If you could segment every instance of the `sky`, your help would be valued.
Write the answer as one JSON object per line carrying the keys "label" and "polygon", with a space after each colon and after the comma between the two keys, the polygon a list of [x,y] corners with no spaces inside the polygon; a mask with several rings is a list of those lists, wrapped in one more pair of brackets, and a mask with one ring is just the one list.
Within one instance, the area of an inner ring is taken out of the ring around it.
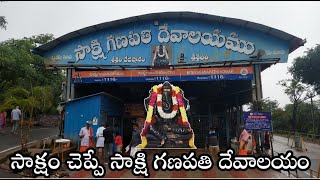
{"label": "sky", "polygon": [[49,33],[53,34],[56,38],[76,30],[89,26],[115,20],[149,13],[173,11],[189,11],[227,17],[241,19],[266,25],[283,31],[303,39],[307,39],[307,43],[290,54],[287,63],[279,63],[274,65],[262,72],[263,99],[268,97],[272,100],[277,100],[281,107],[291,102],[288,97],[284,92],[284,88],[276,83],[283,79],[287,79],[291,77],[287,70],[292,64],[294,58],[305,55],[305,51],[320,43],[320,23],[319,19],[320,15],[320,2],[287,2],[271,1],[267,2],[241,1],[230,2],[208,1],[190,1],[186,2],[180,1],[152,1],[148,2],[144,1],[128,1],[114,2],[110,1],[98,2],[75,1],[57,2],[52,1],[48,2],[31,2],[8,1],[0,3],[0,16],[5,16],[8,22],[6,30],[0,29],[0,42],[12,38],[17,39],[34,35]]}

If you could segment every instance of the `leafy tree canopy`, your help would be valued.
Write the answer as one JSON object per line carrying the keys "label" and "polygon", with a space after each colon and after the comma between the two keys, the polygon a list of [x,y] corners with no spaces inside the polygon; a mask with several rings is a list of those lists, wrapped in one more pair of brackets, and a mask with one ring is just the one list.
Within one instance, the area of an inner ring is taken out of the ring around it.
{"label": "leafy tree canopy", "polygon": [[[6,16],[0,16],[0,29],[6,29],[8,23],[5,17]],[[0,1],[0,2],[4,2],[5,1]]]}
{"label": "leafy tree canopy", "polygon": [[292,74],[294,78],[300,80],[304,83],[314,86],[318,94],[320,94],[320,45],[317,45],[317,46],[308,50],[305,56],[295,58],[292,67],[289,68],[289,72]]}
{"label": "leafy tree canopy", "polygon": [[[51,105],[54,106],[59,102],[59,97],[61,93],[61,82],[63,81],[63,77],[61,73],[55,74],[45,68],[44,59],[40,56],[31,53],[30,49],[34,48],[47,42],[54,39],[53,34],[42,34],[34,36],[30,37],[26,37],[22,39],[11,39],[0,43],[0,104],[3,104],[7,95],[9,95],[5,93],[13,89],[19,87],[26,90],[30,94],[27,96],[33,96],[32,92],[36,94],[36,93],[41,94],[42,91],[39,91],[39,88],[46,91],[51,92],[54,100]],[[20,97],[18,96],[12,96],[15,97]]]}

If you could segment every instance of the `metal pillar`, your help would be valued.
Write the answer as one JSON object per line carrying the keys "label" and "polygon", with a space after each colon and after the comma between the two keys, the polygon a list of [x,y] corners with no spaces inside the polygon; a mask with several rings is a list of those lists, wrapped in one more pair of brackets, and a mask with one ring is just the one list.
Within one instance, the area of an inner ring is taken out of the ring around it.
{"label": "metal pillar", "polygon": [[71,86],[72,72],[70,68],[67,69],[66,84],[66,99],[68,102],[71,98],[70,99]]}
{"label": "metal pillar", "polygon": [[315,131],[315,125],[314,116],[313,103],[313,99],[311,95],[310,99],[311,97],[311,115],[313,123],[313,139],[315,135],[316,134]]}
{"label": "metal pillar", "polygon": [[230,109],[226,109],[226,122],[225,120],[226,124],[226,133],[227,147],[231,146],[230,145],[230,137],[229,130],[230,132],[229,128],[230,116],[231,114]]}
{"label": "metal pillar", "polygon": [[74,70],[75,69],[68,68],[67,70],[66,85],[66,100],[68,101],[74,99],[74,84],[72,82],[72,73]]}
{"label": "metal pillar", "polygon": [[212,127],[213,125],[212,112],[211,107],[211,103],[209,103],[208,106],[208,115],[209,127]]}
{"label": "metal pillar", "polygon": [[237,94],[236,99],[236,110],[237,108],[236,113],[236,128],[235,126],[236,130],[236,137],[239,137],[240,133],[239,130],[240,126],[240,122],[241,114],[239,106],[239,97]]}
{"label": "metal pillar", "polygon": [[71,83],[71,89],[70,98],[73,99],[75,98],[75,92],[74,83]]}
{"label": "metal pillar", "polygon": [[239,106],[240,114],[240,125],[243,125],[244,124],[243,119],[243,106],[241,105]]}
{"label": "metal pillar", "polygon": [[[253,65],[254,73],[253,79],[252,82],[253,87],[252,96],[252,101],[254,105],[254,111],[258,112],[261,111],[260,103],[262,99],[262,92],[261,75],[261,65],[257,64],[255,65]],[[259,143],[257,143],[257,149],[258,153],[261,151],[263,146],[262,147],[263,141],[262,134],[261,132],[257,132],[255,136],[256,140],[258,140]]]}

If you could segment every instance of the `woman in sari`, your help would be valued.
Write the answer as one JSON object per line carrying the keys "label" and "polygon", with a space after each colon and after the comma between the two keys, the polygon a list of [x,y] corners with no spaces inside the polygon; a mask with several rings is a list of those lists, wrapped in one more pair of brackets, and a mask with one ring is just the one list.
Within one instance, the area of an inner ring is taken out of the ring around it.
{"label": "woman in sari", "polygon": [[244,126],[240,126],[240,131],[241,133],[239,139],[239,149],[238,154],[241,155],[247,155],[247,146],[246,148],[248,141],[249,137],[249,133],[246,130]]}

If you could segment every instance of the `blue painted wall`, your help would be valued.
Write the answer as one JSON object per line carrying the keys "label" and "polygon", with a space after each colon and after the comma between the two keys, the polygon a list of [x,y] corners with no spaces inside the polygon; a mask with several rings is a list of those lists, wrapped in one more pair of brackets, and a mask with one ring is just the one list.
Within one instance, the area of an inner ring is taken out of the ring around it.
{"label": "blue painted wall", "polygon": [[111,98],[108,96],[101,96],[101,104],[100,109],[105,111],[111,116],[122,116],[123,104],[122,102],[117,99],[113,98]]}
{"label": "blue painted wall", "polygon": [[101,116],[100,112],[103,108],[110,116],[121,116],[122,110],[122,103],[110,96],[98,94],[99,95],[95,95],[81,98],[71,101],[66,104],[66,110],[65,125],[64,132],[65,138],[70,139],[75,142],[80,142],[79,133],[81,128],[86,126],[86,121],[90,121],[92,122],[95,117],[98,119],[97,125],[91,124],[95,136],[97,130],[100,125],[101,120]]}

